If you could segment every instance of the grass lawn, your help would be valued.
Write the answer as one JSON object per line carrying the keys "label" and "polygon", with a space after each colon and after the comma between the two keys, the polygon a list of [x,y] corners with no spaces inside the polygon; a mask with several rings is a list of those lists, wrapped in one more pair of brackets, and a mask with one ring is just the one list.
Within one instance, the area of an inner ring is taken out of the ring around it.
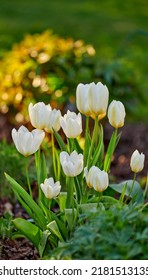
{"label": "grass lawn", "polygon": [[[148,58],[148,7],[147,0],[132,0],[128,1],[116,0],[91,0],[80,0],[82,1],[75,0],[71,1],[65,0],[36,0],[7,0],[1,1],[0,8],[0,53],[10,48],[14,42],[20,41],[26,33],[33,33],[40,32],[46,29],[52,29],[54,33],[64,37],[73,37],[75,40],[82,39],[87,43],[91,44],[95,47],[98,60],[103,59],[106,61],[114,61],[119,57],[128,61],[137,72],[140,78],[144,93],[147,92],[148,85],[147,80]],[[142,110],[144,115],[147,110],[146,106]]]}
{"label": "grass lawn", "polygon": [[[13,42],[20,40],[24,34],[29,33],[39,32],[49,28],[52,29],[56,33],[65,37],[71,36],[77,39],[83,39],[88,43],[93,44],[96,49],[99,57],[99,53],[108,56],[113,55],[123,47],[123,52],[128,52],[130,48],[136,48],[143,51],[147,49],[148,39],[146,35],[148,24],[147,18],[148,12],[148,5],[146,0],[133,0],[129,1],[115,0],[108,0],[104,1],[94,0],[91,1],[87,0],[78,1],[78,0],[71,1],[65,0],[37,0],[6,0],[1,2],[0,13],[0,47],[6,48]],[[127,46],[123,44],[128,43]]]}

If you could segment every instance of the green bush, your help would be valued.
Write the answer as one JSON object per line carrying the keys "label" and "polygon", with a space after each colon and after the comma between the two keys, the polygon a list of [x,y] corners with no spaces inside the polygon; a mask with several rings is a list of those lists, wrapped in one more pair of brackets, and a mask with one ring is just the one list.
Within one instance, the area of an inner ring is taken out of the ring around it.
{"label": "green bush", "polygon": [[[18,112],[23,112],[23,114],[28,110],[26,105],[32,101],[43,101],[47,103],[52,101],[53,105],[59,104],[59,106],[68,101],[75,91],[75,86],[82,77],[84,82],[87,77],[89,77],[91,72],[88,65],[90,57],[96,53],[93,47],[89,45],[85,45],[82,41],[75,41],[72,39],[64,39],[52,34],[50,31],[46,31],[40,34],[28,35],[19,43],[13,46],[12,50],[6,53],[1,61],[0,66],[0,103],[2,112],[6,113],[12,107],[13,111]],[[17,119],[19,120],[20,114]]]}
{"label": "green bush", "polygon": [[148,259],[148,246],[147,242],[148,236],[148,214],[130,206],[126,206],[122,207],[116,204],[107,210],[100,210],[96,213],[92,213],[87,216],[81,218],[81,225],[79,225],[74,233],[72,238],[66,243],[60,245],[58,249],[51,253],[51,258],[60,259],[78,259],[82,260],[86,259],[95,260],[110,260],[122,259],[126,260],[135,259]]}
{"label": "green bush", "polygon": [[55,35],[50,31],[46,31],[40,34],[28,35],[19,43],[14,45],[10,51],[5,53],[0,63],[0,107],[2,113],[7,113],[11,121],[15,118],[17,122],[22,122],[27,119],[27,110],[29,102],[37,102],[42,101],[46,103],[50,102],[52,107],[58,107],[62,110],[70,102],[74,107],[76,87],[79,83],[87,83],[100,81],[108,86],[111,93],[111,99],[117,99],[124,102],[127,111],[141,118],[147,119],[147,110],[139,109],[139,104],[146,104],[147,100],[143,92],[142,84],[139,78],[138,73],[131,63],[128,59],[116,58],[116,61],[109,61],[104,58],[98,61],[93,46],[84,44],[81,40],[75,41],[71,38],[65,39]]}

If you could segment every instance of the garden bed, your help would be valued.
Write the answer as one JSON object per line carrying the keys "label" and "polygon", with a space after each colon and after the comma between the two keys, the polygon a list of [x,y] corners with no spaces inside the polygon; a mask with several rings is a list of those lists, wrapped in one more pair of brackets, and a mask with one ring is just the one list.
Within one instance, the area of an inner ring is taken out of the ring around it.
{"label": "garden bed", "polygon": [[[129,124],[124,126],[121,130],[122,132],[122,136],[119,143],[115,153],[111,167],[111,172],[112,176],[116,178],[116,182],[120,182],[125,180],[133,178],[133,174],[130,169],[129,165],[131,156],[134,150],[137,149],[140,151],[145,153],[146,159],[145,163],[145,167],[142,172],[138,174],[138,180],[145,182],[147,173],[148,159],[148,149],[147,151],[148,144],[148,140],[147,125],[143,124]],[[22,259],[36,259],[39,257],[37,251],[30,242],[25,239],[14,240],[6,239],[1,241],[0,248],[0,259],[15,259],[13,260]],[[6,198],[0,200],[0,216],[2,216],[6,210],[11,211],[15,217],[22,217],[26,218],[28,217],[22,207],[17,203],[13,204]],[[2,133],[0,129],[0,136],[1,140],[4,136],[10,140],[10,130],[11,126],[5,123],[4,128]],[[111,132],[112,134],[112,129],[110,125],[106,124],[105,127],[105,143],[107,144],[110,138]],[[1,119],[1,125],[4,124],[4,119]]]}

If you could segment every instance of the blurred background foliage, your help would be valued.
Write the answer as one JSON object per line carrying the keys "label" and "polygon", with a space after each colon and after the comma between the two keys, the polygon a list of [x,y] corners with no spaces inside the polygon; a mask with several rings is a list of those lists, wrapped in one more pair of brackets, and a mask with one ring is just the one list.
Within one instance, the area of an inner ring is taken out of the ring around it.
{"label": "blurred background foliage", "polygon": [[147,20],[148,8],[146,0],[134,0],[130,1],[112,0],[100,1],[94,0],[90,1],[86,0],[79,1],[57,0],[53,1],[39,0],[38,1],[6,0],[1,3],[0,16],[0,106],[1,111],[11,118],[16,116],[16,121],[24,122],[23,117],[27,112],[27,106],[29,102],[42,100],[46,102],[51,102],[53,106],[62,108],[68,103],[74,101],[76,87],[79,82],[96,82],[100,80],[108,86],[110,91],[111,99],[119,99],[125,103],[127,111],[133,114],[128,114],[129,120],[135,121],[139,120],[148,121],[148,111],[147,78],[148,54],[147,50],[148,44],[148,24]]}

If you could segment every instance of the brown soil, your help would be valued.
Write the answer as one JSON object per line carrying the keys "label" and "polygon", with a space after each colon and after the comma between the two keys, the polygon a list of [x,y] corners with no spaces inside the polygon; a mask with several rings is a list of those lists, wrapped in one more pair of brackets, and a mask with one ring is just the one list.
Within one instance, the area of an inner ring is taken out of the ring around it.
{"label": "brown soil", "polygon": [[[145,181],[148,169],[148,126],[141,124],[129,124],[124,126],[121,130],[122,133],[120,141],[117,148],[112,162],[111,171],[111,178],[116,178],[116,183],[124,180],[133,178],[133,174],[130,169],[130,159],[133,152],[137,149],[145,154],[146,157],[145,162],[145,166],[142,172],[138,174],[137,178],[140,180]],[[32,244],[25,239],[15,240],[6,239],[0,242],[0,259],[13,259],[15,260],[20,259],[24,260],[29,259],[37,259],[38,255]],[[6,209],[12,212],[15,217],[27,217],[22,207],[18,203],[13,206],[9,200],[5,199],[0,201],[0,216],[2,216]],[[12,126],[7,123],[5,118],[1,118],[0,125],[0,139],[6,138],[10,140],[10,133]],[[112,129],[110,125],[106,124],[105,127],[105,144],[108,144],[112,131]]]}
{"label": "brown soil", "polygon": [[[145,155],[145,161],[144,168],[141,172],[137,174],[137,179],[146,178],[148,170],[148,126],[144,124],[140,123],[138,124],[128,124],[124,126],[124,127],[120,129],[121,135],[121,137],[115,152],[111,167],[111,174],[113,174],[118,182],[129,179],[133,179],[133,172],[131,172],[130,167],[130,159],[133,152],[137,149],[141,154],[142,151]],[[105,136],[105,142],[108,143],[112,132],[112,129],[110,125],[106,125],[104,134]]]}

